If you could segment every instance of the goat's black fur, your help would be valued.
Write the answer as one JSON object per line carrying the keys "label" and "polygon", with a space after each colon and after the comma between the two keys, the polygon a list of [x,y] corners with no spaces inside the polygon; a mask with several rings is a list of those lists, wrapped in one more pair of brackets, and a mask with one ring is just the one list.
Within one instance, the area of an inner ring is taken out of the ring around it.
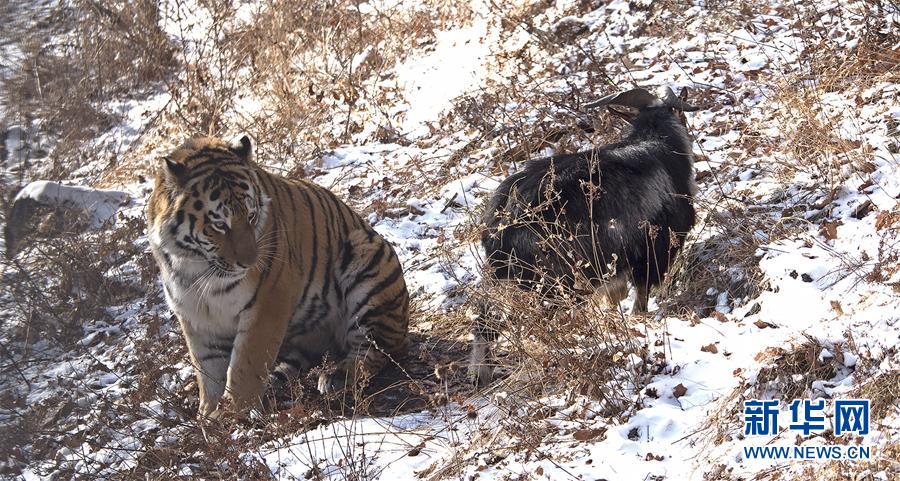
{"label": "goat's black fur", "polygon": [[[630,132],[619,142],[588,151],[534,160],[502,182],[487,205],[483,220],[485,225],[481,239],[487,258],[486,277],[502,281],[513,281],[524,288],[539,288],[545,294],[554,295],[559,289],[573,292],[578,277],[588,281],[595,290],[612,279],[632,281],[638,291],[634,311],[646,311],[648,289],[661,283],[673,258],[696,219],[691,199],[694,192],[691,146],[681,112],[666,105],[656,104],[639,109],[635,116],[625,116],[631,124]],[[481,312],[481,322],[476,322],[473,364],[489,352],[488,343],[498,334],[483,322],[490,312]],[[489,381],[490,370],[474,367],[479,384]]]}

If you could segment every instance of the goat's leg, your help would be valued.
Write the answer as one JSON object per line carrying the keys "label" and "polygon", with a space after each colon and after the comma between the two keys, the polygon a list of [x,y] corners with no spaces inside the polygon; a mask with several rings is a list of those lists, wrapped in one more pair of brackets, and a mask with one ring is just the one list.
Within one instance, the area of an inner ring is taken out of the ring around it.
{"label": "goat's leg", "polygon": [[642,314],[647,312],[649,299],[649,289],[652,281],[648,277],[647,267],[646,261],[634,264],[642,267],[632,268],[631,273],[631,279],[636,291],[635,299],[632,310],[632,314]]}
{"label": "goat's leg", "polygon": [[649,284],[644,281],[635,281],[636,296],[632,311],[633,314],[642,314],[647,312],[649,299]]}
{"label": "goat's leg", "polygon": [[470,317],[473,322],[473,340],[469,368],[469,373],[477,387],[484,387],[492,381],[494,367],[493,346],[499,336],[498,331],[492,326],[488,306],[488,301],[480,302],[470,312]]}
{"label": "goat's leg", "polygon": [[602,284],[599,289],[601,295],[605,298],[606,302],[610,308],[618,308],[621,301],[627,297],[628,289],[627,277],[619,275]]}

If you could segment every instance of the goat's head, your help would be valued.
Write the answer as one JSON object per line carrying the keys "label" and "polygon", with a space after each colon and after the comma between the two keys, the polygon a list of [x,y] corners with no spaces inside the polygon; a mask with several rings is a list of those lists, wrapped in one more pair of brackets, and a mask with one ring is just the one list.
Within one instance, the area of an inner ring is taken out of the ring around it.
{"label": "goat's head", "polygon": [[[644,110],[665,108],[670,110],[678,118],[682,125],[686,125],[686,119],[683,113],[699,110],[699,108],[687,103],[688,92],[686,87],[682,89],[680,95],[676,94],[670,87],[660,87],[655,95],[644,88],[637,88],[608,95],[596,101],[586,104],[585,108],[606,107],[608,111],[614,115],[632,123],[639,113]],[[618,110],[612,106],[634,107],[635,111]]]}

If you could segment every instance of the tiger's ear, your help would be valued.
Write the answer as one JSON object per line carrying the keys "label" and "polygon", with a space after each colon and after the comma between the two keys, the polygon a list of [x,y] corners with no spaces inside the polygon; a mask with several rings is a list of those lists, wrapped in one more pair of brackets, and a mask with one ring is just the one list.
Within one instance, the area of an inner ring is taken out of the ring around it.
{"label": "tiger's ear", "polygon": [[169,185],[183,186],[187,180],[187,167],[170,159],[169,157],[163,157],[160,162],[160,170],[166,181]]}
{"label": "tiger's ear", "polygon": [[249,162],[252,151],[252,144],[250,138],[245,135],[240,138],[240,146],[231,147],[230,150],[243,160]]}

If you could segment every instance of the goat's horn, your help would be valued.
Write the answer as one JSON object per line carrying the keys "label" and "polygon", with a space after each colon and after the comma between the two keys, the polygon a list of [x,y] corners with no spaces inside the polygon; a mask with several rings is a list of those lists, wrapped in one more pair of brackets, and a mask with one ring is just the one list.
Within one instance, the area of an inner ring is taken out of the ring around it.
{"label": "goat's horn", "polygon": [[591,108],[609,105],[619,105],[641,109],[648,106],[658,100],[653,94],[642,88],[636,88],[626,91],[608,95],[594,102],[589,103],[584,106],[587,108]]}
{"label": "goat's horn", "polygon": [[699,108],[691,105],[682,100],[670,87],[663,87],[659,89],[659,97],[664,105],[685,112],[690,112],[699,110]]}

